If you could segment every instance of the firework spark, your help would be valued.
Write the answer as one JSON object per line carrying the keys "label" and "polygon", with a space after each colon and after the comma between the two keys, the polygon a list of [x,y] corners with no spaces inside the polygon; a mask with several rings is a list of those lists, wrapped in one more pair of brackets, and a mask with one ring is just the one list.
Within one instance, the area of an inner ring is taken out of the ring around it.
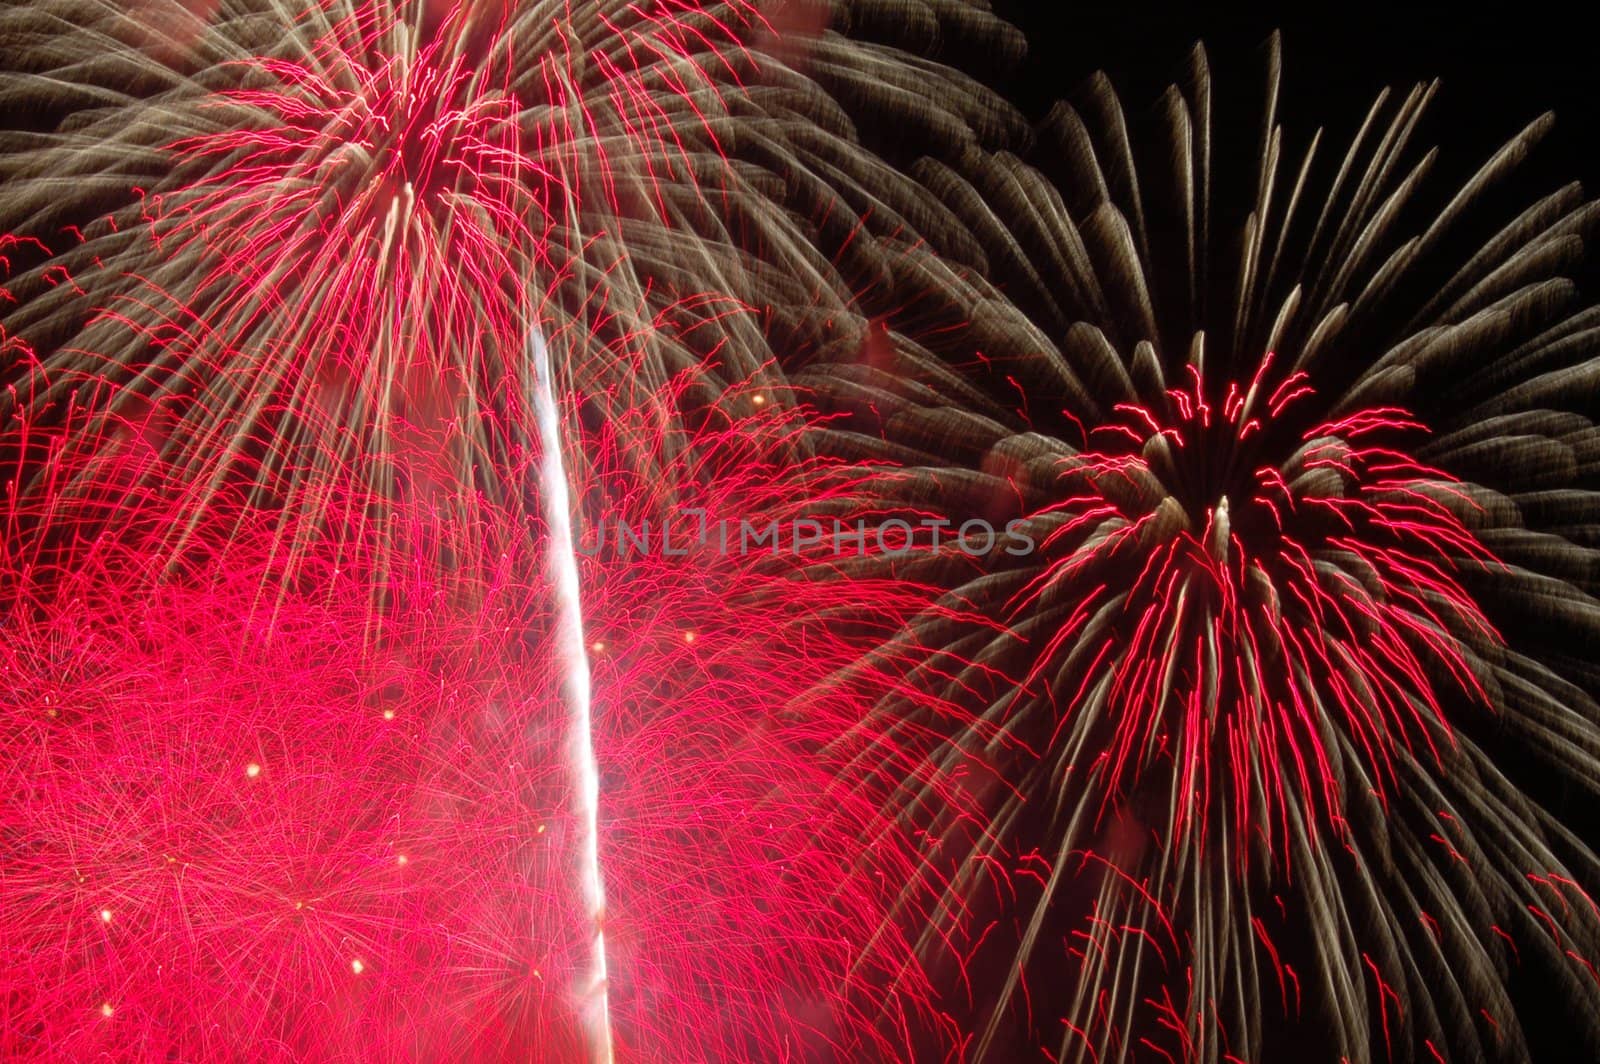
{"label": "firework spark", "polygon": [[549,536],[550,568],[557,600],[556,651],[564,673],[563,694],[571,715],[571,754],[582,833],[580,863],[583,900],[594,927],[592,985],[585,989],[594,1060],[609,1063],[612,1059],[604,925],[605,897],[599,849],[599,770],[593,746],[591,675],[582,618],[581,594],[573,540],[566,470],[563,463],[558,410],[555,399],[549,355],[542,335],[536,327],[528,336],[536,372],[534,403],[543,455],[540,481]]}
{"label": "firework spark", "polygon": [[1262,142],[1235,212],[1233,161],[1214,157],[1211,76],[1198,49],[1186,84],[1168,91],[1143,137],[1103,78],[1040,124],[1033,161],[978,152],[916,168],[982,244],[981,273],[906,244],[889,255],[875,322],[841,307],[840,338],[794,377],[837,411],[832,448],[898,468],[864,473],[927,541],[972,519],[1020,522],[1036,550],[916,563],[949,590],[943,608],[909,627],[919,696],[900,693],[880,708],[890,718],[950,736],[892,796],[934,840],[922,883],[906,886],[900,919],[923,933],[924,957],[961,986],[976,1059],[1273,1059],[1316,1031],[1344,1059],[1523,1058],[1540,1037],[1518,1021],[1532,978],[1592,1016],[1600,925],[1590,902],[1600,861],[1560,820],[1548,778],[1590,791],[1597,731],[1591,668],[1560,639],[1529,631],[1534,616],[1594,632],[1589,537],[1573,521],[1594,508],[1586,450],[1595,317],[1564,279],[1596,212],[1571,186],[1496,224],[1487,198],[1550,126],[1540,118],[1427,214],[1423,180],[1433,158],[1408,151],[1433,86],[1377,103],[1335,170],[1319,169],[1320,133],[1295,161],[1277,115],[1277,50]]}
{"label": "firework spark", "polygon": [[[748,267],[773,263],[793,286],[843,286],[812,232],[825,229],[829,248],[867,247],[874,232],[909,231],[906,179],[859,147],[850,118],[875,112],[858,94],[857,61],[897,84],[939,78],[956,112],[937,128],[952,135],[1009,128],[1008,111],[918,56],[828,36],[782,43],[798,64],[819,63],[848,109],[776,55],[772,30],[746,3],[432,4],[345,0],[238,3],[201,18],[174,0],[152,0],[167,22],[193,27],[182,55],[150,50],[142,24],[94,4],[66,0],[7,9],[4,33],[55,42],[23,55],[3,83],[6,96],[70,118],[57,131],[10,135],[0,229],[8,234],[7,418],[41,432],[70,423],[62,459],[123,449],[116,488],[139,490],[145,512],[166,504],[164,554],[177,559],[195,540],[227,535],[236,496],[279,514],[284,556],[414,549],[392,505],[460,514],[520,505],[533,464],[525,338],[535,308],[558,361],[593,393],[648,407],[673,373],[717,350],[739,380],[770,361],[766,341],[749,316],[720,315],[684,350],[655,321],[700,291],[734,294],[759,307],[768,284]],[[40,522],[65,509],[79,528],[109,488],[87,456],[65,478],[25,477],[18,508]],[[602,352],[639,338],[655,355],[633,378],[617,378]],[[993,18],[954,20],[1002,41]],[[469,564],[470,543],[449,564]]]}
{"label": "firework spark", "polygon": [[[315,550],[389,550],[402,530],[382,504],[406,500],[464,513],[479,505],[515,506],[528,458],[526,394],[533,367],[521,364],[529,277],[592,288],[596,279],[573,265],[595,235],[561,230],[586,199],[587,181],[604,177],[614,201],[635,157],[672,160],[648,64],[677,62],[699,16],[633,10],[622,25],[587,18],[574,25],[542,19],[543,8],[316,3],[231,10],[203,28],[190,58],[173,66],[148,59],[111,25],[113,67],[158,82],[159,90],[92,113],[85,129],[45,138],[21,173],[51,175],[11,181],[7,222],[17,232],[43,232],[53,245],[63,213],[90,214],[77,242],[15,279],[20,308],[7,317],[12,340],[32,362],[15,415],[42,425],[72,417],[71,444],[97,452],[130,431],[148,444],[145,508],[174,492],[166,552],[177,557],[233,492],[280,515],[286,559]],[[63,170],[92,170],[130,201],[107,212],[102,191],[63,195],[56,177]],[[27,486],[53,506],[94,495],[101,485],[80,481]],[[14,77],[11,91],[24,93],[61,82],[49,73]],[[575,47],[608,73],[584,85]],[[278,25],[285,43],[263,48],[259,20]],[[378,504],[365,520],[346,511]]]}
{"label": "firework spark", "polygon": [[[863,961],[858,949],[887,918],[892,883],[912,875],[915,853],[893,845],[892,813],[840,788],[822,748],[864,718],[878,683],[858,663],[917,603],[902,585],[808,580],[788,553],[721,554],[714,541],[683,553],[578,553],[596,688],[607,693],[588,760],[603,776],[573,777],[572,667],[548,530],[477,528],[501,565],[474,581],[416,566],[394,590],[380,638],[365,628],[367,573],[325,560],[269,609],[256,600],[264,571],[279,565],[270,514],[218,557],[155,585],[128,585],[111,548],[71,579],[51,573],[8,613],[0,726],[6,745],[4,915],[4,1050],[67,1060],[127,1046],[144,1055],[283,1060],[358,1054],[370,1060],[594,1059],[594,996],[597,932],[586,884],[573,874],[595,856],[590,787],[604,786],[608,997],[617,1054],[758,1061],[803,1056],[903,1057],[906,1032],[944,1023],[905,947]],[[798,512],[793,496],[844,492],[847,479],[793,465],[800,420],[765,381],[725,394],[729,410],[693,431],[669,480],[640,474],[636,449],[655,439],[652,410],[581,429],[586,397],[561,389],[559,422],[586,470],[573,501],[636,527],[685,509],[767,522]],[[871,608],[883,619],[848,632],[833,621]],[[692,394],[704,381],[687,374],[674,391]],[[674,527],[693,545],[693,515]],[[854,687],[824,682],[852,668]],[[888,840],[864,855],[862,836]]]}
{"label": "firework spark", "polygon": [[[574,594],[550,603],[557,525],[526,505],[570,477],[580,503],[659,522],[687,501],[736,518],[842,489],[809,473],[809,444],[774,370],[763,314],[773,288],[848,291],[876,239],[912,231],[913,185],[858,140],[916,114],[921,137],[989,141],[1018,129],[1014,114],[959,74],[922,59],[948,30],[1011,51],[1016,38],[990,16],[930,4],[906,27],[840,24],[908,51],[829,34],[779,40],[747,4],[317,2],[143,3],[134,17],[93,2],[56,0],[7,8],[0,32],[36,43],[0,79],[3,96],[62,119],[6,138],[5,181],[5,588],[16,592],[4,742],[22,779],[6,810],[5,1037],[66,1060],[118,1048],[204,1058],[571,1059],[595,1055],[567,995],[612,948],[619,960],[601,982],[619,1052],[762,1060],[821,1054],[895,1056],[911,1030],[944,1024],[907,950],[862,959],[856,946],[884,925],[883,884],[912,875],[881,809],[836,785],[822,750],[858,725],[875,678],[859,651],[917,590],[860,580],[842,591],[782,559],[586,559],[597,669],[617,701],[592,740],[603,756],[616,913],[598,936],[599,888],[593,751],[573,795],[555,707],[582,657]],[[561,418],[573,465],[539,485],[538,464],[561,456],[535,398],[582,396]],[[947,87],[937,108],[908,103],[928,83]],[[581,863],[585,888],[568,898],[564,872]],[[78,936],[80,901],[102,938]]]}
{"label": "firework spark", "polygon": [[[1494,228],[1488,196],[1549,125],[1531,125],[1455,194],[1432,204],[1413,143],[1432,87],[1378,103],[1331,173],[1314,136],[1296,166],[1277,116],[1277,51],[1260,147],[1241,183],[1212,139],[1212,86],[1202,52],[1142,136],[1102,78],[1030,133],[1011,106],[930,54],[1017,57],[1017,36],[982,8],[950,3],[788,5],[768,19],[746,3],[400,3],[389,0],[144,0],[134,16],[92,0],[47,0],[0,12],[0,35],[31,44],[0,79],[0,97],[41,109],[43,132],[5,134],[3,312],[6,644],[3,979],[4,1049],[41,1055],[427,1059],[798,1058],[1270,1059],[1315,1037],[1346,1058],[1526,1058],[1540,1042],[1519,1009],[1547,986],[1584,1018],[1597,1013],[1600,861],[1558,814],[1559,788],[1596,793],[1591,421],[1596,320],[1565,280],[1595,213],[1572,186]],[[918,549],[729,557],[721,550],[574,557],[569,502],[581,524],[903,519]],[[1029,551],[952,549],[973,518],[1023,532]],[[591,665],[608,712],[589,716]],[[571,987],[598,989],[575,1016]]]}

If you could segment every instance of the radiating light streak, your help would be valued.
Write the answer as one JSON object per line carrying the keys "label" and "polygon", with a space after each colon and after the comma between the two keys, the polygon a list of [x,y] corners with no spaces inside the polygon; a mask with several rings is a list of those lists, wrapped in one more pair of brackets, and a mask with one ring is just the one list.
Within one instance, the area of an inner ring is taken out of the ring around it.
{"label": "radiating light streak", "polygon": [[570,747],[581,829],[581,890],[586,912],[593,921],[592,982],[584,994],[584,1019],[588,1027],[593,1060],[607,1064],[613,1060],[607,986],[608,979],[604,932],[605,898],[598,851],[599,776],[592,736],[591,677],[584,636],[578,573],[570,517],[568,487],[561,452],[561,437],[548,351],[541,331],[535,326],[529,333],[530,354],[536,373],[534,403],[541,444],[540,482],[549,534],[549,566],[557,597],[556,650],[565,672],[563,688],[571,719]]}

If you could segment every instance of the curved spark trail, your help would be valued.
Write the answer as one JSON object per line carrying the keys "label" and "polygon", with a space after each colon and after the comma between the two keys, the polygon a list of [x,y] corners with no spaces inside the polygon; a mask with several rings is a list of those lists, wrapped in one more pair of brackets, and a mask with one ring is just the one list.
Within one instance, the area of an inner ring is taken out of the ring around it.
{"label": "curved spark trail", "polygon": [[571,716],[571,751],[581,829],[581,876],[583,901],[594,928],[593,953],[593,983],[585,997],[584,1012],[596,1064],[609,1064],[613,1059],[610,1028],[604,931],[604,890],[598,855],[598,765],[592,738],[590,669],[585,647],[577,565],[573,545],[567,481],[561,453],[559,423],[547,346],[538,327],[530,329],[530,354],[536,373],[534,403],[542,450],[540,480],[550,538],[550,568],[557,595],[557,651],[566,674],[563,687]]}

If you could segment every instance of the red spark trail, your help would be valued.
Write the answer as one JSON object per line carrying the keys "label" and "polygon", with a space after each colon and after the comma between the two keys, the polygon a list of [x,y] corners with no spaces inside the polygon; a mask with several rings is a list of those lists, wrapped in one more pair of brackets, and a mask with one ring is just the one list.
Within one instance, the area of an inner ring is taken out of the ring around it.
{"label": "red spark trail", "polygon": [[[381,630],[368,625],[371,570],[311,553],[296,580],[269,604],[258,591],[282,567],[272,515],[224,516],[231,539],[174,574],[149,559],[137,524],[101,546],[77,575],[27,570],[32,536],[7,540],[6,578],[20,605],[6,617],[5,792],[0,814],[13,858],[0,874],[8,904],[0,928],[7,1053],[25,1044],[47,1059],[78,1059],[112,1049],[193,1059],[497,1058],[586,1059],[592,1054],[575,988],[591,974],[593,930],[572,872],[588,834],[569,772],[557,606],[547,574],[548,532],[484,519],[468,533],[499,561],[485,573],[439,572],[426,553],[400,565],[390,556]],[[608,707],[595,732],[607,808],[601,841],[613,894],[606,932],[618,1053],[765,1060],[806,1052],[895,1056],[907,1030],[939,1022],[907,947],[890,943],[862,958],[918,857],[898,840],[893,813],[836,783],[845,753],[823,753],[857,727],[888,678],[859,667],[869,633],[842,634],[828,621],[839,609],[913,610],[915,593],[885,585],[836,586],[799,577],[808,558],[709,550],[680,555],[580,555],[596,680]],[[576,439],[575,498],[635,524],[694,508],[718,518],[778,519],[849,484],[794,458],[805,423],[770,385],[736,387],[675,443],[678,460],[641,464],[640,450],[665,448],[653,411],[637,410]],[[701,384],[697,367],[661,398],[678,405]],[[577,426],[584,395],[564,400],[562,423]],[[409,516],[424,543],[435,517]]]}
{"label": "red spark trail", "polygon": [[[1299,430],[1288,459],[1249,466],[1254,449],[1315,392],[1302,372],[1287,376],[1267,395],[1273,359],[1266,357],[1251,380],[1229,384],[1215,404],[1199,372],[1156,407],[1123,405],[1124,422],[1095,430],[1117,447],[1080,452],[1058,464],[1063,501],[1050,509],[1064,521],[1047,542],[1047,562],[1009,608],[1024,612],[1063,584],[1096,582],[1109,567],[1138,564],[1138,574],[1116,599],[1103,582],[1080,603],[1074,632],[1105,604],[1114,604],[1126,626],[1088,642],[1089,652],[1112,659],[1109,696],[1119,708],[1102,771],[1107,802],[1134,782],[1138,755],[1169,734],[1177,741],[1171,757],[1180,777],[1170,830],[1204,835],[1218,775],[1226,780],[1238,838],[1258,834],[1279,855],[1291,808],[1303,811],[1310,832],[1337,817],[1341,802],[1319,721],[1332,712],[1362,741],[1381,801],[1392,775],[1391,751],[1418,743],[1434,757],[1450,735],[1437,692],[1440,683],[1478,689],[1457,640],[1494,634],[1456,574],[1460,566],[1494,564],[1456,513],[1450,478],[1399,451],[1399,440],[1421,438],[1420,427],[1402,409],[1361,409]],[[1269,815],[1255,823],[1251,794],[1265,795]],[[1290,803],[1281,786],[1289,780],[1303,792]],[[1346,560],[1341,571],[1320,560],[1329,553]],[[1239,464],[1241,472],[1210,472],[1222,462]]]}

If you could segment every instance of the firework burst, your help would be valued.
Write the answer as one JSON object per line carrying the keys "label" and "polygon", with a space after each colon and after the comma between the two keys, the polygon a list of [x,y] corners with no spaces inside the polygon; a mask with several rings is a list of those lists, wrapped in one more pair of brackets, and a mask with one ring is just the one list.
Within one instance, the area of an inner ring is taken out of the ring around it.
{"label": "firework burst", "polygon": [[[65,1061],[101,1052],[255,1059],[585,1059],[593,1054],[594,926],[578,870],[595,830],[571,776],[567,659],[559,651],[561,607],[546,577],[550,536],[505,517],[475,533],[497,547],[495,568],[471,580],[418,565],[394,587],[381,636],[364,626],[372,573],[320,559],[267,609],[257,590],[281,564],[270,514],[216,557],[132,597],[109,548],[71,580],[55,574],[8,615],[0,728],[6,743],[3,1030],[5,1050]],[[652,460],[644,477],[635,450],[654,413],[644,409],[580,432],[577,395],[562,405],[575,450],[588,456],[579,513],[642,528],[679,514],[673,533],[695,548],[578,552],[594,687],[611,1013],[618,1056],[752,1060],[903,1056],[906,1032],[944,1023],[905,946],[863,963],[858,949],[888,917],[893,883],[913,875],[914,854],[893,844],[892,813],[838,787],[824,747],[864,718],[877,683],[857,666],[861,653],[918,609],[919,592],[896,583],[838,585],[798,578],[804,560],[775,552],[727,553],[694,539],[695,515],[782,521],[800,509],[794,492],[837,497],[849,485],[823,465],[796,468],[793,437],[806,423],[763,382],[727,394],[742,416],[704,420],[678,461]],[[829,619],[872,607],[882,621],[842,632]],[[855,665],[855,687],[822,684]],[[863,854],[862,833],[887,840]],[[702,383],[686,373],[673,395]]]}
{"label": "firework burst", "polygon": [[[8,233],[8,433],[62,440],[52,465],[74,471],[45,477],[36,461],[19,484],[17,511],[48,525],[50,512],[67,512],[81,534],[98,500],[137,487],[145,513],[167,498],[167,555],[178,556],[231,497],[280,513],[284,553],[404,549],[395,503],[453,513],[522,506],[530,463],[528,334],[537,326],[549,340],[562,380],[631,406],[649,406],[671,374],[715,351],[740,380],[770,360],[751,316],[717,315],[685,350],[657,320],[705,290],[766,302],[749,265],[773,262],[798,286],[844,287],[812,233],[828,231],[831,247],[850,248],[858,231],[914,230],[898,211],[913,185],[860,147],[850,114],[872,110],[859,65],[900,86],[920,76],[947,83],[954,113],[923,137],[1006,130],[1010,113],[967,81],[914,55],[829,35],[779,43],[772,26],[745,4],[604,4],[240,3],[198,13],[163,0],[136,19],[92,3],[32,4],[8,10],[0,32],[22,41],[53,34],[4,78],[5,96],[61,120],[51,132],[10,134],[0,229]],[[944,21],[1007,45],[994,20],[944,14],[908,36],[928,50]],[[640,340],[655,350],[649,364],[621,377],[605,352]],[[109,450],[125,451],[114,489],[95,478]],[[147,28],[156,23],[187,27],[153,50]],[[784,62],[790,52],[848,106]]]}
{"label": "firework burst", "polygon": [[[382,507],[361,520],[360,509],[405,498],[415,509],[518,505],[528,461],[532,368],[522,356],[529,333],[554,307],[547,294],[565,283],[593,290],[598,278],[580,265],[590,240],[577,218],[595,183],[612,206],[655,176],[639,160],[674,173],[685,167],[658,81],[671,81],[688,107],[696,48],[714,49],[715,13],[632,7],[562,21],[541,7],[328,4],[233,6],[195,29],[182,58],[146,56],[136,23],[93,8],[13,11],[11,20],[81,18],[59,47],[113,45],[92,77],[63,78],[59,67],[10,77],[13,95],[73,96],[132,79],[139,90],[100,90],[100,102],[13,158],[6,226],[63,250],[18,273],[7,323],[20,372],[11,415],[41,429],[66,423],[67,448],[99,455],[130,434],[147,445],[127,477],[154,496],[175,493],[169,551],[177,554],[228,491],[282,514],[285,555],[304,554],[328,527],[335,538],[391,542],[400,529]],[[83,515],[75,500],[105,489],[82,476],[23,485],[20,495]],[[615,271],[593,296],[622,318],[656,309],[604,298],[624,286]],[[571,360],[604,372],[600,356]]]}
{"label": "firework burst", "polygon": [[[1594,1012],[1597,857],[1561,823],[1549,777],[1592,788],[1596,732],[1591,669],[1547,623],[1593,631],[1589,536],[1572,523],[1591,509],[1587,408],[1595,318],[1561,275],[1577,258],[1594,211],[1571,186],[1498,223],[1486,200],[1550,125],[1537,120],[1452,195],[1428,205],[1424,179],[1434,156],[1410,151],[1431,86],[1376,103],[1347,151],[1323,168],[1320,133],[1296,159],[1278,122],[1276,47],[1262,141],[1242,204],[1223,194],[1234,169],[1214,159],[1211,79],[1198,49],[1187,82],[1164,96],[1143,138],[1103,78],[1041,123],[1033,162],[976,152],[914,171],[980,241],[987,265],[980,276],[906,246],[884,263],[896,276],[876,327],[857,319],[796,381],[825,395],[841,418],[832,446],[897,467],[876,475],[883,501],[918,525],[932,557],[894,561],[950,588],[943,609],[910,627],[922,698],[895,697],[881,711],[952,736],[894,799],[929,835],[926,881],[903,892],[903,918],[961,987],[976,1058],[1267,1060],[1318,1037],[1343,1059],[1524,1058],[1539,1037],[1518,1023],[1531,986],[1562,995],[1576,1016]],[[931,543],[974,519],[1018,523],[1032,550],[993,549],[985,565]],[[926,801],[937,777],[962,778],[963,804]]]}
{"label": "firework burst", "polygon": [[[0,98],[37,109],[36,131],[4,134],[4,398],[6,653],[0,1009],[7,1052],[225,1058],[576,1059],[593,1053],[594,941],[608,942],[618,1055],[684,1058],[1269,1059],[1319,1039],[1347,1059],[1524,1058],[1541,1045],[1520,1008],[1547,990],[1588,1018],[1600,997],[1600,858],[1561,821],[1558,791],[1595,792],[1592,351],[1597,319],[1564,279],[1594,216],[1578,188],[1561,189],[1495,227],[1491,195],[1549,125],[1534,123],[1453,195],[1431,202],[1415,141],[1432,86],[1379,102],[1333,167],[1318,134],[1295,162],[1277,116],[1276,49],[1261,143],[1242,182],[1212,138],[1212,87],[1202,52],[1141,133],[1102,78],[1030,133],[1010,105],[931,56],[1018,57],[1018,37],[981,7],[961,4],[497,3],[47,0],[0,13],[0,38],[26,46],[0,78]],[[576,558],[595,680],[597,777],[573,795],[561,685],[573,675],[548,574],[556,487],[570,478],[577,530],[655,525],[657,548]],[[902,520],[910,545],[732,555],[704,531],[757,521]],[[542,339],[561,428],[535,424]],[[973,520],[1006,536],[967,543]]]}
{"label": "firework burst", "polygon": [[[812,475],[790,393],[772,380],[768,299],[821,289],[845,297],[882,234],[911,232],[930,209],[893,165],[862,152],[854,119],[906,142],[986,143],[1018,128],[1013,113],[959,74],[920,58],[953,32],[1013,52],[1016,38],[987,14],[938,4],[839,27],[910,49],[815,33],[825,18],[763,20],[743,4],[174,3],[156,0],[131,13],[69,0],[7,9],[0,34],[29,45],[0,83],[5,98],[34,107],[42,131],[6,134],[6,531],[7,763],[25,780],[6,806],[7,1047],[70,1060],[100,1052],[270,1058],[576,1059],[593,1051],[578,1021],[592,995],[594,920],[571,872],[594,836],[574,821],[562,715],[541,501],[560,495],[534,474],[551,449],[535,430],[535,336],[547,340],[579,514],[659,523],[687,501],[734,519],[838,495],[841,481]],[[580,568],[599,698],[594,740],[600,756],[615,1038],[622,1053],[727,1059],[895,1055],[913,1031],[943,1024],[906,949],[862,959],[857,946],[886,925],[885,886],[913,873],[880,809],[834,782],[825,749],[859,725],[876,678],[859,655],[919,592],[898,582],[826,583],[785,558],[732,561],[723,555],[584,560]],[[908,91],[930,83],[948,88],[930,109]]]}

